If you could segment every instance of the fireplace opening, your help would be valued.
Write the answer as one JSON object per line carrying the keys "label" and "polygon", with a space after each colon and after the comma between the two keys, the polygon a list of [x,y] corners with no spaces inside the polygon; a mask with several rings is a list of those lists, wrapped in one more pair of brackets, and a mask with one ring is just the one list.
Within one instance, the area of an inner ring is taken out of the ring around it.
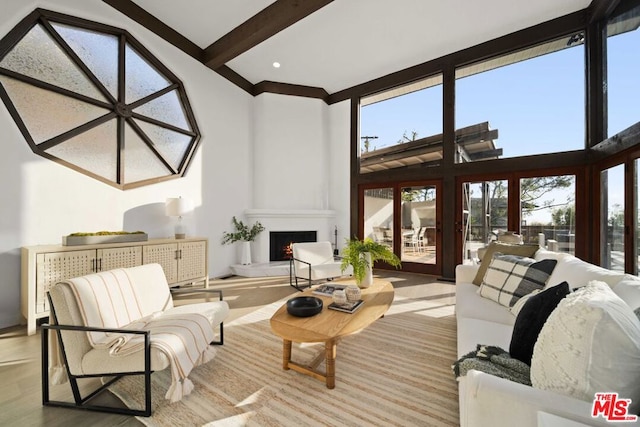
{"label": "fireplace opening", "polygon": [[317,231],[271,231],[269,236],[270,250],[270,261],[283,261],[291,259],[291,243],[312,242],[317,242]]}

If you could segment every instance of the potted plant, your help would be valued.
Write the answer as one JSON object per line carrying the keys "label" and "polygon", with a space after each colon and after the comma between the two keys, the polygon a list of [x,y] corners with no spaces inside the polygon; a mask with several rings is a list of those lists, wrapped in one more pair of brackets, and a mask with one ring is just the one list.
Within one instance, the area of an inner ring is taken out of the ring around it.
{"label": "potted plant", "polygon": [[370,238],[362,240],[356,238],[351,239],[347,239],[347,244],[342,251],[342,261],[341,268],[343,272],[351,264],[354,277],[359,287],[365,288],[370,286],[373,280],[372,271],[372,266],[375,261],[383,261],[397,268],[401,267],[401,261],[391,250],[388,246],[376,242]]}
{"label": "potted plant", "polygon": [[222,244],[230,244],[236,242],[242,242],[241,251],[241,264],[246,265],[251,263],[251,259],[250,242],[254,241],[257,236],[266,228],[259,222],[255,223],[250,227],[239,220],[234,216],[232,220],[234,228],[234,232],[224,232],[223,235]]}

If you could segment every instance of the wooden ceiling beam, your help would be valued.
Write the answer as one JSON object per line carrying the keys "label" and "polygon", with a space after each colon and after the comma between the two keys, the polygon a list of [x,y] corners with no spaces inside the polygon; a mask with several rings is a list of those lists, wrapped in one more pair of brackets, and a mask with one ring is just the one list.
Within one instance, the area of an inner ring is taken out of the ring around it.
{"label": "wooden ceiling beam", "polygon": [[204,49],[204,63],[210,68],[215,69],[219,67],[290,26],[310,15],[334,0],[276,0],[276,1]]}
{"label": "wooden ceiling beam", "polygon": [[103,2],[109,5],[156,34],[179,49],[201,62],[204,54],[201,48],[181,34],[130,0],[103,0]]}

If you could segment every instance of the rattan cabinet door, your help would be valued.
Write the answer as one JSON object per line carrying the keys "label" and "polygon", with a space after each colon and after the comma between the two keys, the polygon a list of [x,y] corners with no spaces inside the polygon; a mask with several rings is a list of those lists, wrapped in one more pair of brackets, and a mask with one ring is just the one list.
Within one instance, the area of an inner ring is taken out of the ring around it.
{"label": "rattan cabinet door", "polygon": [[142,246],[132,246],[128,247],[124,247],[97,249],[98,271],[106,271],[118,268],[127,268],[142,265]]}
{"label": "rattan cabinet door", "polygon": [[196,241],[182,242],[178,244],[178,281],[180,282],[192,280],[200,280],[207,275],[206,261],[207,253],[207,241]]}
{"label": "rattan cabinet door", "polygon": [[167,281],[170,284],[178,282],[178,244],[174,243],[168,244],[151,244],[143,246],[143,264],[157,263],[161,265],[164,271]]}
{"label": "rattan cabinet door", "polygon": [[91,250],[86,250],[43,253],[37,254],[36,261],[36,290],[35,294],[36,298],[35,313],[41,313],[49,310],[49,303],[46,294],[52,285],[61,280],[72,278],[84,275],[95,271],[96,249]]}

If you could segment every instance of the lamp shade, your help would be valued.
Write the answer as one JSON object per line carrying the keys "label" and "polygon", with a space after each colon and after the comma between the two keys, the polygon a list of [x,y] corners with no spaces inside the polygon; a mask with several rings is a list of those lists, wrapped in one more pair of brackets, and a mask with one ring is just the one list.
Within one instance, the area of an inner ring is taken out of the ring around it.
{"label": "lamp shade", "polygon": [[191,213],[192,209],[192,204],[190,200],[185,198],[180,197],[178,198],[167,198],[165,206],[166,210],[166,215],[173,217],[180,217]]}

